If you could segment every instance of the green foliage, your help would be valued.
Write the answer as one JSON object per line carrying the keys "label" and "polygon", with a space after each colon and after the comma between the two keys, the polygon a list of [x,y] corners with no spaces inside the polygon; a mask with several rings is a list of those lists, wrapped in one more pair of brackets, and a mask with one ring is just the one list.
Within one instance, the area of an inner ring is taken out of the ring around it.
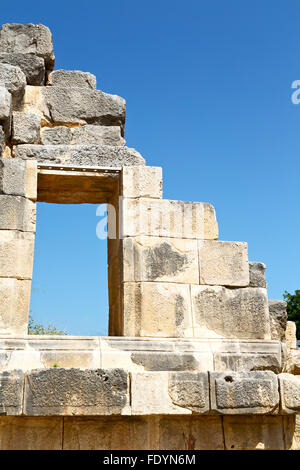
{"label": "green foliage", "polygon": [[291,294],[286,291],[283,295],[284,300],[287,302],[287,306],[288,320],[293,321],[296,323],[297,331],[297,339],[300,339],[300,290],[295,290],[295,294]]}
{"label": "green foliage", "polygon": [[59,368],[60,367],[59,364],[55,363],[54,363],[52,367],[55,368]]}
{"label": "green foliage", "polygon": [[28,332],[29,335],[66,335],[66,331],[57,330],[55,326],[50,323],[47,327],[44,327],[43,325],[35,323],[34,319],[33,319],[32,315],[29,315]]}

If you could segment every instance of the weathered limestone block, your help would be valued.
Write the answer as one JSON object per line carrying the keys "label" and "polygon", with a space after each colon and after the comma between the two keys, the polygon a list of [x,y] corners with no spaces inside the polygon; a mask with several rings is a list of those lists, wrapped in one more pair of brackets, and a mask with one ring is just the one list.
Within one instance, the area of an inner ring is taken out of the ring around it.
{"label": "weathered limestone block", "polygon": [[123,250],[123,266],[122,281],[153,281],[176,282],[188,284],[199,284],[199,275],[197,245],[197,240],[156,237],[145,237],[126,238],[122,240]]}
{"label": "weathered limestone block", "polygon": [[43,59],[33,54],[13,53],[0,52],[0,63],[13,65],[20,68],[25,75],[26,79],[28,85],[37,86],[44,85],[45,79],[45,64]]}
{"label": "weathered limestone block", "polygon": [[[179,406],[173,403],[169,393],[169,377],[168,372],[144,372],[140,373],[131,373],[131,397],[132,415],[150,415],[173,414],[190,414],[193,412],[190,409]],[[201,402],[201,398],[198,402]]]}
{"label": "weathered limestone block", "polygon": [[63,417],[54,417],[54,416],[47,418],[43,417],[5,416],[0,416],[0,450],[62,450],[63,434]]}
{"label": "weathered limestone block", "polygon": [[20,279],[31,279],[32,277],[34,246],[34,233],[26,232],[0,230],[0,277],[12,277]]}
{"label": "weathered limestone block", "polygon": [[128,404],[128,376],[127,372],[121,369],[112,369],[108,370],[100,369],[73,369],[54,368],[50,369],[37,370],[27,374],[25,384],[24,414],[32,416],[45,415],[62,415],[66,414],[79,415],[101,415],[122,414]]}
{"label": "weathered limestone block", "polygon": [[35,161],[17,159],[13,158],[4,158],[0,160],[0,194],[25,197],[34,201],[37,197],[37,165]]}
{"label": "weathered limestone block", "polygon": [[23,96],[25,89],[26,83],[26,79],[25,74],[19,69],[21,68],[6,64],[0,64],[0,86],[4,87],[10,92],[13,97],[20,98]]}
{"label": "weathered limestone block", "polygon": [[157,418],[145,417],[131,417],[124,416],[120,417],[64,417],[64,427],[63,446],[64,450],[131,450],[142,450],[153,449],[154,435],[156,430],[150,421]]}
{"label": "weathered limestone block", "polygon": [[296,349],[297,345],[296,329],[296,325],[295,322],[291,321],[287,321],[285,335],[286,345],[287,349]]}
{"label": "weathered limestone block", "polygon": [[167,416],[161,417],[159,423],[159,449],[162,450],[210,450],[224,450],[222,423],[222,417],[218,416],[200,416],[195,415],[191,416],[181,416],[183,417]]}
{"label": "weathered limestone block", "polygon": [[248,371],[263,370],[269,370],[277,374],[282,371],[282,361],[281,357],[280,352],[261,353],[257,353],[256,354],[254,350],[253,353],[246,354],[236,353],[220,353],[218,352],[214,354],[214,371],[222,371],[231,370],[237,372]]}
{"label": "weathered limestone block", "polygon": [[230,371],[221,373],[215,372],[209,372],[210,378],[211,408],[213,412],[224,414],[244,414],[274,414],[278,413],[279,403],[278,382],[277,377],[273,372],[269,371],[235,372]]}
{"label": "weathered limestone block", "polygon": [[300,413],[300,377],[295,376],[287,373],[283,373],[278,375],[280,385],[281,403],[281,409],[283,413]]}
{"label": "weathered limestone block", "polygon": [[266,288],[267,284],[265,278],[266,265],[264,263],[256,262],[249,262],[249,266],[250,284],[248,284],[252,287],[259,287]]}
{"label": "weathered limestone block", "polygon": [[12,131],[12,142],[15,144],[40,144],[40,132],[41,118],[37,115],[20,112],[13,112]]}
{"label": "weathered limestone block", "polygon": [[41,140],[44,145],[87,145],[89,144],[98,145],[125,146],[125,141],[121,136],[121,130],[119,126],[107,126],[86,125],[72,128],[64,126],[46,127],[42,128],[41,135]]}
{"label": "weathered limestone block", "polygon": [[248,243],[238,242],[231,242],[208,240],[198,240],[199,259],[200,279],[200,284],[212,285],[235,286],[249,286]]}
{"label": "weathered limestone block", "polygon": [[27,86],[25,91],[24,102],[24,111],[41,115],[45,121],[65,125],[65,124],[78,125],[91,124],[109,126],[117,126],[121,127],[123,136],[124,131],[126,108],[126,104],[124,99],[116,95],[110,95],[99,90],[95,90],[84,88],[58,87],[54,86],[44,87],[35,87]]}
{"label": "weathered limestone block", "polygon": [[0,195],[0,230],[18,230],[28,232],[35,232],[36,208],[34,202],[30,200],[23,197],[18,196],[4,195]]}
{"label": "weathered limestone block", "polygon": [[14,147],[13,152],[15,158],[30,159],[36,160],[40,163],[55,163],[68,165],[89,166],[118,167],[129,165],[144,165],[145,162],[141,155],[133,149],[119,146],[95,145],[53,145],[49,146],[39,145],[19,145]]}
{"label": "weathered limestone block", "polygon": [[270,339],[270,328],[267,293],[265,289],[261,288],[240,288],[230,289],[219,286],[198,286],[192,285],[191,287],[194,316],[194,337],[219,337],[247,339]]}
{"label": "weathered limestone block", "polygon": [[300,450],[300,415],[289,414],[284,416],[283,415],[283,420],[285,447],[286,450]]}
{"label": "weathered limestone block", "polygon": [[284,450],[285,448],[282,416],[223,416],[223,424],[226,450]]}
{"label": "weathered limestone block", "polygon": [[0,278],[0,334],[18,334],[22,335],[27,334],[27,326],[29,310],[30,300],[31,281],[27,280],[20,280],[12,278]]}
{"label": "weathered limestone block", "polygon": [[271,326],[271,339],[283,341],[285,340],[285,334],[287,323],[287,304],[285,301],[277,300],[269,300],[270,328]]}
{"label": "weathered limestone block", "polygon": [[131,282],[127,282],[122,285],[123,295],[123,331],[122,335],[127,336],[169,337],[193,337],[189,285],[170,283],[146,282],[137,283]]}
{"label": "weathered limestone block", "polygon": [[185,409],[189,409],[194,412],[201,413],[207,413],[210,411],[209,394],[208,374],[201,372],[174,372],[169,374],[169,395],[174,405],[179,406]]}
{"label": "weathered limestone block", "polygon": [[24,382],[24,373],[20,370],[15,370],[13,371],[0,371],[0,415],[18,415],[22,413],[23,394]]}
{"label": "weathered limestone block", "polygon": [[0,120],[6,120],[10,119],[12,110],[12,99],[11,95],[8,91],[4,86],[0,86]]}
{"label": "weathered limestone block", "polygon": [[122,196],[128,198],[137,198],[142,197],[151,198],[155,198],[162,199],[162,167],[154,167],[146,166],[142,168],[134,166],[136,167],[128,167],[124,168],[122,172],[121,193]]}
{"label": "weathered limestone block", "polygon": [[96,76],[88,72],[84,72],[76,70],[55,70],[49,74],[47,84],[49,86],[72,87],[79,88],[83,88],[96,89]]}
{"label": "weathered limestone block", "polygon": [[40,25],[28,24],[4,24],[0,30],[0,52],[30,54],[34,54],[44,59],[47,69],[52,70],[54,65],[54,60],[52,38],[51,32],[46,26],[39,24]]}
{"label": "weathered limestone block", "polygon": [[218,226],[215,213],[213,206],[207,203],[188,202],[145,198],[138,199],[128,198],[124,198],[121,205],[121,218],[122,222],[121,237],[144,235],[177,238],[208,239],[216,239],[218,236]]}
{"label": "weathered limestone block", "polygon": [[288,352],[287,356],[287,360],[285,368],[285,372],[287,372],[291,374],[300,375],[300,349],[290,349]]}

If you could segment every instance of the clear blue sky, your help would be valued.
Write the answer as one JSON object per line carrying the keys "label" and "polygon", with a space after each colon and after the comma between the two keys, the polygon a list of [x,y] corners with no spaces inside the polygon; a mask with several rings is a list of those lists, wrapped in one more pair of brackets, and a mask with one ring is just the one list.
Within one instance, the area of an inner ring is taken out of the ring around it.
{"label": "clear blue sky", "polygon": [[[225,0],[212,1],[190,0],[126,0],[77,2],[53,0],[47,3],[39,1],[4,3],[1,7],[1,22],[42,23],[50,27],[53,34],[57,68],[85,70],[96,74],[99,89],[123,96],[127,101],[126,137],[128,146],[137,148],[151,165],[162,166],[164,171],[164,198],[211,202],[216,208],[220,229],[220,239],[249,242],[249,259],[266,263],[270,298],[282,298],[283,290],[293,291],[300,287],[299,215],[300,133],[300,106],[291,103],[291,83],[300,78],[300,4],[296,1],[277,2],[266,0]],[[32,300],[32,310],[35,318],[44,322],[51,321],[71,334],[106,334],[107,311],[106,282],[106,243],[97,239],[95,233],[97,219],[94,206],[55,206],[40,204],[38,210],[38,232]]]}

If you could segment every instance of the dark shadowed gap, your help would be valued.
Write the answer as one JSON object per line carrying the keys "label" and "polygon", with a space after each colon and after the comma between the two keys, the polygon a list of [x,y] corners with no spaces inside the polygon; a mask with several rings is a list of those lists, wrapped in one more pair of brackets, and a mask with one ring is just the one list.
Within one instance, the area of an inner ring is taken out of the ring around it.
{"label": "dark shadowed gap", "polygon": [[57,329],[64,330],[70,335],[108,335],[108,290],[107,267],[107,241],[96,237],[96,228],[102,217],[96,217],[97,205],[91,204],[62,205],[58,204],[37,203],[37,226],[31,299],[31,313],[35,321],[46,325],[51,322]]}

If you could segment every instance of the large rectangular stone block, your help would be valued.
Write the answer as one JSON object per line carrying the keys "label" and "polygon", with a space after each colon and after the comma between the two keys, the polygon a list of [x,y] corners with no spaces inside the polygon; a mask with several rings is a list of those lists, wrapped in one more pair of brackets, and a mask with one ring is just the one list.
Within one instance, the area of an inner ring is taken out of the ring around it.
{"label": "large rectangular stone block", "polygon": [[10,52],[28,54],[34,54],[44,59],[48,69],[52,69],[54,65],[54,60],[52,38],[51,32],[46,26],[39,24],[40,25],[28,24],[3,24],[0,31],[0,52]]}
{"label": "large rectangular stone block", "polygon": [[62,450],[63,434],[63,417],[33,417],[17,416],[13,417],[7,416],[0,416],[0,450],[9,450],[13,451],[18,450]]}
{"label": "large rectangular stone block", "polygon": [[195,337],[219,337],[247,339],[270,339],[270,327],[267,295],[266,289],[260,288],[237,288],[231,289],[219,286],[199,286],[193,285],[191,286],[194,321],[194,333]]}
{"label": "large rectangular stone block", "polygon": [[20,196],[0,195],[0,230],[18,230],[22,231],[35,232],[36,226],[35,227],[36,217],[36,210],[35,203],[30,200]]}
{"label": "large rectangular stone block", "polygon": [[283,373],[278,375],[280,387],[281,403],[281,409],[283,413],[300,413],[300,377],[291,374]]}
{"label": "large rectangular stone block", "polygon": [[96,89],[96,76],[90,73],[76,70],[55,70],[48,75],[47,85],[50,86],[70,87],[81,88]]}
{"label": "large rectangular stone block", "polygon": [[22,413],[23,396],[24,380],[24,373],[18,369],[13,371],[0,371],[0,415],[18,415]]}
{"label": "large rectangular stone block", "polygon": [[26,77],[27,84],[35,86],[44,85],[45,79],[45,64],[43,58],[37,56],[33,54],[25,54],[17,52],[0,52],[0,63],[9,64],[20,68]]}
{"label": "large rectangular stone block", "polygon": [[223,416],[223,423],[225,443],[225,450],[285,450],[283,427],[282,416]]}
{"label": "large rectangular stone block", "polygon": [[200,413],[208,413],[210,409],[209,391],[208,374],[205,372],[184,372],[169,372],[169,395],[172,401],[172,403],[185,409],[189,409],[193,412]]}
{"label": "large rectangular stone block", "polygon": [[94,145],[39,145],[24,144],[13,147],[13,154],[15,158],[26,159],[32,159],[36,160],[40,163],[54,163],[67,165],[90,166],[110,167],[119,168],[128,165],[144,165],[145,161],[141,155],[133,149],[122,146]]}
{"label": "large rectangular stone block", "polygon": [[20,279],[32,279],[33,260],[34,252],[34,234],[30,232],[25,232],[0,230],[0,277],[12,277]]}
{"label": "large rectangular stone block", "polygon": [[34,161],[25,161],[21,159],[11,158],[0,159],[0,194],[15,196],[22,196],[35,201],[37,198],[37,163]]}
{"label": "large rectangular stone block", "polygon": [[14,98],[19,99],[23,97],[26,85],[26,78],[24,74],[19,67],[11,66],[13,65],[4,64],[0,63],[0,86],[5,87],[8,91]]}
{"label": "large rectangular stone block", "polygon": [[112,369],[108,370],[100,369],[75,369],[53,368],[51,369],[37,370],[27,374],[25,384],[24,414],[32,416],[45,415],[103,415],[124,414],[128,405],[128,376],[127,372],[121,369]]}
{"label": "large rectangular stone block", "polygon": [[191,410],[177,405],[173,402],[169,394],[169,377],[167,372],[146,372],[138,373],[131,373],[131,397],[132,415],[150,415],[173,414],[192,414]]}
{"label": "large rectangular stone block", "polygon": [[82,125],[84,126],[72,127],[63,126],[47,127],[43,127],[41,130],[41,143],[45,145],[100,145],[121,146],[125,146],[125,141],[121,136],[121,127],[116,126]]}
{"label": "large rectangular stone block", "polygon": [[123,251],[122,256],[123,264],[122,281],[135,281],[176,282],[190,284],[199,284],[199,275],[197,245],[197,240],[156,237],[142,237],[126,238],[122,241]]}
{"label": "large rectangular stone block", "polygon": [[122,298],[123,310],[123,316],[122,335],[127,336],[171,337],[193,337],[193,332],[190,296],[190,285],[171,283],[145,282],[137,283],[131,282],[127,282],[122,285],[123,299]]}
{"label": "large rectangular stone block", "polygon": [[98,90],[83,88],[76,88],[55,86],[41,87],[33,87],[27,86],[24,98],[24,111],[36,114],[42,115],[46,122],[52,122],[58,124],[92,124],[110,126],[121,126],[123,136],[124,130],[126,110],[126,103],[124,99],[116,95],[111,95]]}
{"label": "large rectangular stone block", "polygon": [[13,112],[12,131],[12,142],[15,144],[40,144],[40,130],[41,120],[40,116],[33,114],[26,113],[20,112]]}
{"label": "large rectangular stone block", "polygon": [[271,338],[274,340],[285,341],[285,333],[287,325],[287,304],[285,301],[277,300],[269,300],[270,327],[271,329]]}
{"label": "large rectangular stone block", "polygon": [[128,198],[137,198],[142,197],[151,198],[155,198],[162,199],[162,167],[152,167],[148,166],[140,167],[128,167],[123,168],[122,172],[121,189],[121,196]]}
{"label": "large rectangular stone block", "polygon": [[240,287],[249,285],[249,274],[248,251],[248,247],[247,243],[239,242],[232,242],[208,240],[198,240],[199,258],[200,284],[212,285],[235,286]]}
{"label": "large rectangular stone block", "polygon": [[187,202],[146,198],[136,199],[124,198],[121,202],[121,237],[144,235],[177,238],[206,239],[217,239],[218,235],[218,227],[214,207],[207,203]]}
{"label": "large rectangular stone block", "polygon": [[0,334],[9,334],[22,335],[27,334],[28,326],[28,319],[30,300],[31,280],[20,280],[12,278],[0,278]]}
{"label": "large rectangular stone block", "polygon": [[211,411],[216,413],[236,415],[243,414],[277,414],[279,409],[279,403],[278,382],[277,377],[273,372],[269,371],[235,372],[230,371],[226,372],[210,372]]}

